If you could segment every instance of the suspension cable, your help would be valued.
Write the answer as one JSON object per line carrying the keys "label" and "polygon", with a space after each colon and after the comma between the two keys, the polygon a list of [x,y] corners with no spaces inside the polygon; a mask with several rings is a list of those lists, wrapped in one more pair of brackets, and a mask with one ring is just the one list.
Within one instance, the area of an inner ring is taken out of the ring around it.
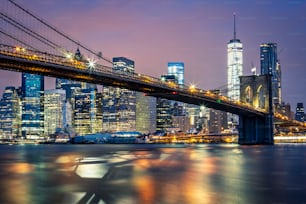
{"label": "suspension cable", "polygon": [[16,3],[12,0],[7,0],[23,11],[29,15],[43,24],[57,33],[74,43],[96,56],[110,63],[112,63],[113,62],[106,58],[105,58],[98,53],[98,54],[88,48],[76,41],[71,38],[67,35],[61,32],[57,29],[50,25],[48,23],[41,19],[37,17],[33,14]]}

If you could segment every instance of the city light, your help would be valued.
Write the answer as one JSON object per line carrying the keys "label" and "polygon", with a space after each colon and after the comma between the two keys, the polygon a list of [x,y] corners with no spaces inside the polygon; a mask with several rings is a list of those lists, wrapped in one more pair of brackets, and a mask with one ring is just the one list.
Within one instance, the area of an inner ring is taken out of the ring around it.
{"label": "city light", "polygon": [[194,92],[196,88],[195,84],[191,84],[189,87],[190,92]]}
{"label": "city light", "polygon": [[96,67],[96,61],[93,59],[88,58],[87,61],[86,66],[87,64],[87,66],[90,70],[94,70]]}

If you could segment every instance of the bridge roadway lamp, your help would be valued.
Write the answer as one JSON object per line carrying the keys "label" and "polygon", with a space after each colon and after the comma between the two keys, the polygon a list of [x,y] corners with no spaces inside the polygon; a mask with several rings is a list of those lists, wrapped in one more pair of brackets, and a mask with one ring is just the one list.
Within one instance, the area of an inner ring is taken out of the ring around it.
{"label": "bridge roadway lamp", "polygon": [[90,70],[94,70],[96,66],[96,61],[93,59],[88,58],[87,61],[86,66],[87,64],[87,66]]}
{"label": "bridge roadway lamp", "polygon": [[192,92],[194,92],[196,87],[194,84],[192,84],[189,86],[189,90]]}

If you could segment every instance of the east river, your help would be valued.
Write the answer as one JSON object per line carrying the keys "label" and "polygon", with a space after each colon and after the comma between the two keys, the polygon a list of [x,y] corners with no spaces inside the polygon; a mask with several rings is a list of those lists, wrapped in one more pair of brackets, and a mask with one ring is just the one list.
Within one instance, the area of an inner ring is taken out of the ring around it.
{"label": "east river", "polygon": [[0,203],[7,204],[14,203],[19,204],[62,203],[66,204],[76,203],[83,204],[87,203],[126,204],[181,204],[232,203],[236,204],[297,203],[306,203],[306,144],[278,144],[271,146],[264,146],[216,145],[201,144],[193,145],[180,144],[170,145],[155,144],[119,145],[102,144],[98,145],[56,145],[0,145]]}

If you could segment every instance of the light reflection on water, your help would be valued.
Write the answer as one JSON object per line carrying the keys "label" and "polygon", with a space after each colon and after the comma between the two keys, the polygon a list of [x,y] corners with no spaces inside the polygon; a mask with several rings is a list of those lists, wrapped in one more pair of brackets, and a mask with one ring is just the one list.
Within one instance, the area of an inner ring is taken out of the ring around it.
{"label": "light reflection on water", "polygon": [[306,203],[306,199],[303,195],[306,191],[305,183],[306,179],[306,165],[305,161],[306,151],[306,145],[243,146],[235,145],[38,145],[12,146],[0,145],[0,181],[0,203],[105,203],[118,204],[124,203],[128,204],[141,203],[149,204],[158,203],[198,203],[204,204],[215,203]]}

